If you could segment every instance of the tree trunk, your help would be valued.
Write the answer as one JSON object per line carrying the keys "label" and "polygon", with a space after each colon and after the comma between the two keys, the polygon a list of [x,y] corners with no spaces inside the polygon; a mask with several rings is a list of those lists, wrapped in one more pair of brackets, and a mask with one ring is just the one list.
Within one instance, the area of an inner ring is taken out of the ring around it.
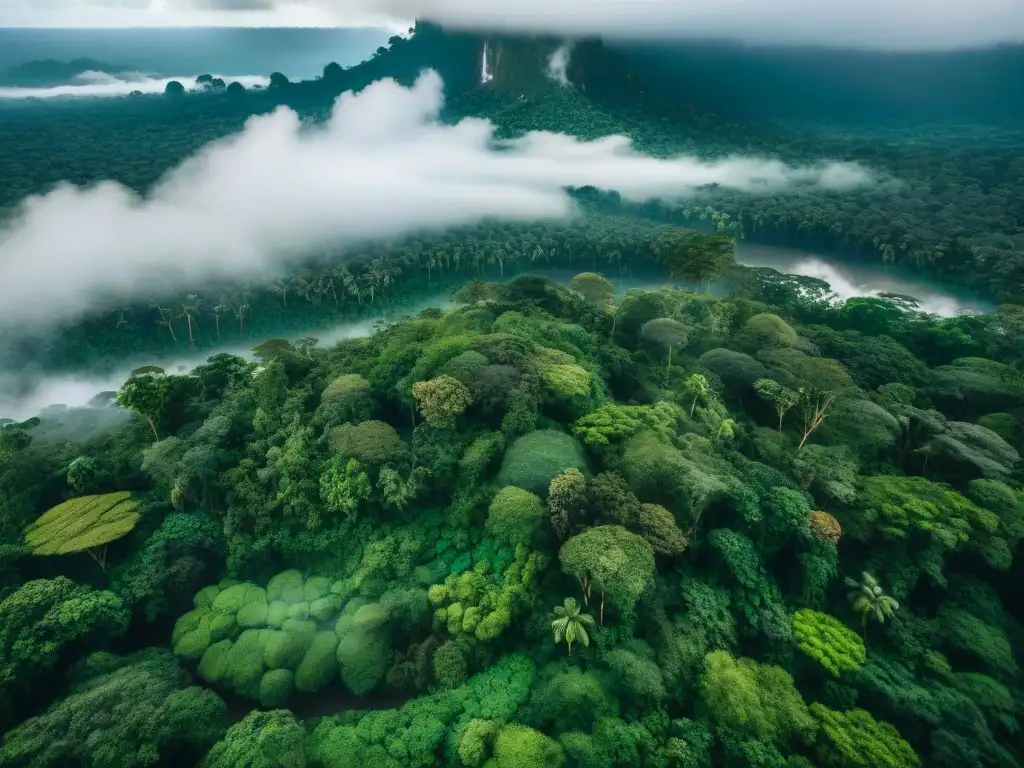
{"label": "tree trunk", "polygon": [[89,556],[98,564],[102,572],[106,572],[105,566],[106,548],[106,544],[98,554],[96,548],[88,548],[86,551]]}
{"label": "tree trunk", "polygon": [[606,590],[602,589],[601,597],[600,614],[600,626],[604,627],[603,626],[603,619],[605,600],[605,591]]}
{"label": "tree trunk", "polygon": [[147,415],[145,417],[150,426],[153,433],[156,441],[160,440],[154,421],[151,417]]}

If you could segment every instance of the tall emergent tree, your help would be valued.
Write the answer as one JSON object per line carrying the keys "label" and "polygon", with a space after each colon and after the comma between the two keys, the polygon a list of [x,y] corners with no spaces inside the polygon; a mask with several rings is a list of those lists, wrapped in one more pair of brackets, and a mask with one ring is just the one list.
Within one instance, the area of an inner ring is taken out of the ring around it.
{"label": "tall emergent tree", "polygon": [[551,623],[556,644],[565,641],[568,647],[568,652],[571,656],[573,643],[578,640],[585,646],[589,646],[590,638],[587,629],[594,630],[594,621],[592,616],[581,612],[576,600],[572,596],[564,599],[563,606],[556,606],[554,610],[555,617]]}
{"label": "tall emergent tree", "polygon": [[160,418],[169,396],[169,380],[162,369],[154,366],[147,366],[134,370],[131,375],[116,396],[116,401],[119,406],[130,409],[145,418],[153,433],[155,441],[160,439],[157,428]]}
{"label": "tall emergent tree", "polygon": [[887,595],[872,574],[864,572],[860,581],[847,577],[845,583],[851,590],[848,594],[848,599],[854,611],[861,616],[862,626],[862,634],[866,634],[867,622],[869,618],[882,623],[893,616],[899,605],[897,600]]}

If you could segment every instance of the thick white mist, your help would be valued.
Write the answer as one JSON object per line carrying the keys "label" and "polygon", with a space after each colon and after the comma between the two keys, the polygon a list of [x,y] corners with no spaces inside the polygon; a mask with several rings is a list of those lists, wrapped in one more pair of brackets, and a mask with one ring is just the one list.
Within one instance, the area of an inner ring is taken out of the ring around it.
{"label": "thick white mist", "polygon": [[[102,72],[83,72],[75,77],[71,83],[49,87],[0,87],[0,99],[46,99],[62,97],[122,97],[136,91],[146,94],[163,93],[168,83],[176,80],[188,88],[193,87],[197,75],[155,78],[139,73],[121,73],[113,75]],[[257,75],[230,76],[226,75],[212,75],[223,79],[226,84],[237,81],[248,89],[254,86],[266,87],[269,83],[269,78]]]}

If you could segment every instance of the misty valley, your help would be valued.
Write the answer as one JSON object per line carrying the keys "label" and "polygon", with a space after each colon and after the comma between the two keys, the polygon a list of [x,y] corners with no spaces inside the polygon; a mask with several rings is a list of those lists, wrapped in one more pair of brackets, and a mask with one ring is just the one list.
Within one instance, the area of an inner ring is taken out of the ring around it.
{"label": "misty valley", "polygon": [[554,11],[543,26],[498,0],[485,8],[439,3],[407,31],[379,28],[0,29],[0,664],[0,768],[631,768],[1004,768],[1024,765],[1024,604],[1018,587],[1024,577],[1024,110],[1009,94],[1024,68],[1024,44],[917,51],[655,39],[648,19],[625,37],[588,35]]}

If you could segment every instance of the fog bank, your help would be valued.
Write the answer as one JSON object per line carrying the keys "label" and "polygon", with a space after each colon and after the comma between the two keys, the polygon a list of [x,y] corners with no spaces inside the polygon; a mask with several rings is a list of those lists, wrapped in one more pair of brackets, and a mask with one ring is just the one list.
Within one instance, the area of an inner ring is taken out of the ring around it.
{"label": "fog bank", "polygon": [[873,174],[859,164],[825,161],[797,168],[767,157],[735,156],[707,162],[691,155],[661,160],[636,152],[627,136],[610,136],[589,142],[563,134],[536,131],[514,140],[497,140],[491,122],[468,118],[453,126],[439,123],[443,83],[434,71],[425,71],[409,89],[389,79],[376,82],[358,94],[342,94],[325,125],[307,126],[287,107],[249,120],[242,132],[213,143],[172,171],[145,198],[112,181],[82,189],[68,184],[23,202],[20,215],[0,235],[0,328],[45,327],[80,316],[96,306],[147,298],[182,286],[198,291],[209,279],[241,280],[265,276],[326,247],[472,224],[489,217],[513,221],[565,219],[577,210],[566,188],[591,185],[636,201],[684,198],[711,184],[755,195],[814,189],[842,193],[874,182]]}
{"label": "fog bank", "polygon": [[[1024,41],[1024,4],[1017,0],[790,0],[556,0],[359,0],[355,5],[399,18],[421,18],[456,28],[563,35],[600,35],[614,39],[684,39],[737,41],[758,45],[808,45],[893,51],[937,51]],[[326,0],[339,19],[351,10],[352,0]]]}
{"label": "fog bank", "polygon": [[[176,80],[188,88],[193,86],[197,75],[193,75],[156,78],[140,73],[121,73],[113,75],[102,72],[83,72],[75,77],[69,84],[47,87],[0,87],[0,99],[24,99],[31,98],[44,99],[60,97],[117,97],[126,96],[135,90],[145,94],[163,93],[168,83]],[[226,75],[212,75],[223,79],[226,84],[237,81],[248,89],[254,86],[266,87],[269,83],[269,78],[257,75],[230,76]]]}

